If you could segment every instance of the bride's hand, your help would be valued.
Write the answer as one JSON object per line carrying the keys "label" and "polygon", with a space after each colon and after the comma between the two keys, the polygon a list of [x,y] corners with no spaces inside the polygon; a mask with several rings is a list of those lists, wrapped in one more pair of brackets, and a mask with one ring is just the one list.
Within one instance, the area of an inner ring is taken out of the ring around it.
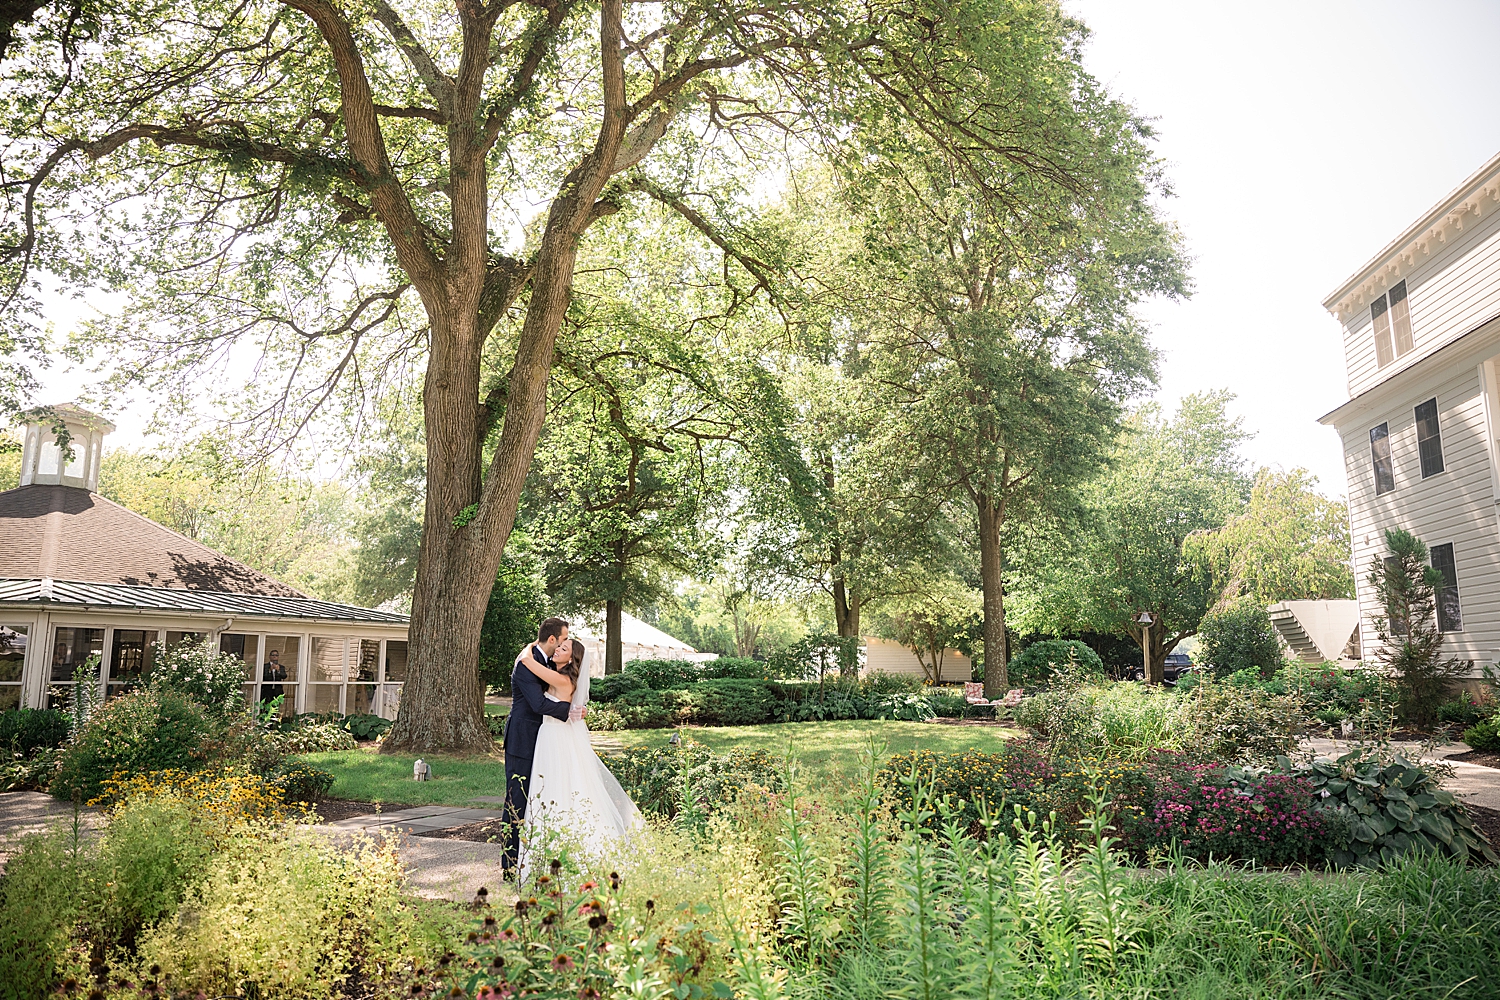
{"label": "bride's hand", "polygon": [[583,719],[586,714],[587,710],[586,706],[574,706],[570,708],[569,717],[569,721],[579,721]]}

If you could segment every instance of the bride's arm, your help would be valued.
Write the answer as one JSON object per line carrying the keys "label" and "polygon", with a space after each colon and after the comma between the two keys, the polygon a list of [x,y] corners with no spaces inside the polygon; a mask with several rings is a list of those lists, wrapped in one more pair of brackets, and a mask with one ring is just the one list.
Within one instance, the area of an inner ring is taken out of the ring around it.
{"label": "bride's arm", "polygon": [[534,675],[549,685],[558,688],[565,686],[571,687],[573,682],[568,676],[536,662],[533,658],[527,657],[522,662]]}

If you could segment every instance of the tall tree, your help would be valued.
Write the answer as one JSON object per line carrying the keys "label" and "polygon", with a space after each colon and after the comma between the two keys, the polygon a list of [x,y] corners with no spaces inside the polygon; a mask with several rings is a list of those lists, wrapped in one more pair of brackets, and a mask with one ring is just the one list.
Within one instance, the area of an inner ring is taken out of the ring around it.
{"label": "tall tree", "polygon": [[[1072,175],[1044,189],[1044,198],[1021,206],[986,206],[961,165],[917,138],[863,185],[851,189],[868,221],[867,242],[883,294],[860,327],[869,338],[870,394],[883,418],[871,447],[909,469],[931,494],[961,496],[977,529],[984,611],[985,690],[994,697],[1009,688],[1005,580],[1017,533],[1049,520],[1073,503],[1074,487],[1098,469],[1116,432],[1122,404],[1153,378],[1153,360],[1132,309],[1144,295],[1182,293],[1184,281],[1174,235],[1150,206],[1155,187],[1150,156],[1134,120],[1106,97],[1096,94],[1068,120]],[[1089,93],[1086,78],[1074,78]]]}
{"label": "tall tree", "polygon": [[[243,381],[253,400],[241,416],[273,446],[303,428],[331,399],[357,406],[370,385],[409,364],[421,369],[427,454],[425,510],[410,629],[412,660],[398,718],[382,751],[487,748],[474,668],[481,621],[546,414],[546,387],[580,249],[592,225],[632,199],[655,198],[684,215],[760,285],[776,276],[743,247],[736,214],[755,200],[746,169],[769,150],[837,142],[853,119],[911,122],[981,180],[979,195],[1025,204],[1039,178],[1086,176],[1085,162],[1107,161],[1114,147],[1069,150],[1067,126],[1083,82],[1074,68],[1081,31],[1050,4],[997,0],[895,0],[873,6],[836,1],[719,7],[692,0],[625,11],[621,0],[351,4],[333,0],[177,1],[102,10],[90,44],[68,60],[49,48],[12,47],[31,67],[3,97],[17,238],[6,254],[22,268],[47,267],[68,285],[128,293],[125,310],[84,332],[111,345],[121,378],[178,387],[185,369],[254,356],[259,377]],[[492,348],[508,355],[504,380],[483,386],[484,357]],[[512,336],[495,338],[501,319],[514,308],[523,316]]]}
{"label": "tall tree", "polygon": [[[1061,538],[1048,559],[1038,560],[1023,577],[1023,620],[1031,631],[1062,635],[1093,631],[1129,637],[1151,652],[1147,680],[1161,684],[1166,654],[1180,641],[1193,635],[1220,592],[1206,566],[1185,550],[1194,532],[1217,529],[1243,510],[1252,484],[1236,448],[1247,437],[1238,419],[1229,417],[1225,408],[1232,397],[1222,392],[1185,397],[1173,419],[1165,419],[1154,404],[1135,412],[1107,470],[1088,484],[1083,495],[1084,507],[1072,545]],[[1142,611],[1154,616],[1148,631],[1134,622]]]}
{"label": "tall tree", "polygon": [[1263,606],[1280,601],[1350,599],[1355,595],[1351,568],[1348,508],[1344,502],[1328,498],[1316,490],[1317,478],[1301,467],[1284,473],[1262,468],[1257,475],[1246,509],[1220,528],[1190,536],[1186,547],[1189,557],[1206,564],[1215,576],[1226,604],[1244,595]]}

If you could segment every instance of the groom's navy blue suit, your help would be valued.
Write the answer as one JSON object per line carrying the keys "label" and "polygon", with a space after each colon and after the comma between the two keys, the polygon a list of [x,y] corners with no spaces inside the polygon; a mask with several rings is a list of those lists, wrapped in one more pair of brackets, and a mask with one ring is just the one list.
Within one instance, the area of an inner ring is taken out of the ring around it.
{"label": "groom's navy blue suit", "polygon": [[546,685],[521,662],[529,654],[539,665],[548,666],[546,657],[535,643],[516,661],[511,680],[513,704],[505,725],[504,742],[507,783],[505,817],[509,825],[501,863],[508,872],[517,866],[520,826],[526,815],[527,797],[526,783],[530,777],[538,734],[545,715],[567,722],[570,709],[569,703],[549,700],[545,697]]}

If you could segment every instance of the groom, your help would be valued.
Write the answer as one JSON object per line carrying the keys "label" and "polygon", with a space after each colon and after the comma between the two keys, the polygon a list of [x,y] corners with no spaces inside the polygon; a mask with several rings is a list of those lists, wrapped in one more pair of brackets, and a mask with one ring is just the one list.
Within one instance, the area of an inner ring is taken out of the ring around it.
{"label": "groom", "polygon": [[518,861],[520,828],[526,816],[528,790],[526,786],[531,774],[535,747],[544,716],[551,716],[561,721],[582,717],[582,708],[572,708],[568,703],[548,700],[545,696],[546,685],[526,667],[524,661],[528,658],[545,667],[559,644],[568,639],[568,624],[564,619],[552,617],[541,622],[537,639],[517,656],[511,680],[513,703],[504,731],[505,764],[507,783],[504,811],[507,828],[501,864],[507,873],[514,872]]}

